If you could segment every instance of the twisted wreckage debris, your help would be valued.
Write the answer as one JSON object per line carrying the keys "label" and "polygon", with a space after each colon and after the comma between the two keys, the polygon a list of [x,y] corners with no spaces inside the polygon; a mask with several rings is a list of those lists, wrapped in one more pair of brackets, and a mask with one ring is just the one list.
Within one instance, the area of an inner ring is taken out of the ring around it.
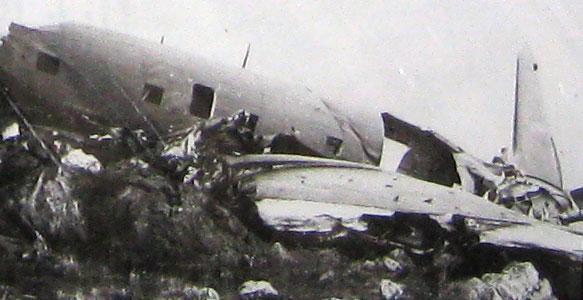
{"label": "twisted wreckage debris", "polygon": [[[15,135],[15,126],[0,118],[5,134],[0,153],[0,191],[4,199],[0,208],[0,250],[6,254],[2,265],[4,280],[19,287],[14,291],[0,286],[5,295],[24,295],[29,291],[41,296],[63,297],[76,292],[89,297],[218,297],[214,289],[194,287],[162,277],[154,279],[141,272],[162,270],[164,274],[190,274],[190,281],[214,283],[228,290],[240,285],[239,298],[276,297],[290,292],[290,280],[318,272],[318,283],[303,294],[318,295],[319,284],[333,287],[348,296],[352,287],[343,285],[346,274],[358,273],[365,283],[356,294],[395,298],[404,295],[430,297],[435,286],[444,294],[451,293],[449,276],[472,275],[471,269],[491,271],[491,267],[480,265],[478,257],[494,257],[500,261],[529,258],[542,268],[559,297],[578,298],[581,294],[578,278],[583,257],[583,237],[579,191],[565,191],[554,141],[546,130],[537,80],[537,65],[528,53],[518,56],[512,157],[498,157],[490,164],[475,158],[432,131],[424,130],[383,112],[384,137],[409,146],[396,172],[377,167],[382,143],[374,130],[342,115],[330,104],[305,91],[292,93],[253,84],[262,80],[232,71],[218,72],[216,67],[194,59],[180,69],[166,52],[133,39],[135,52],[120,52],[128,61],[112,56],[108,47],[96,47],[95,34],[112,43],[127,37],[69,24],[33,30],[13,23],[0,49],[0,95],[19,119],[23,134]],[[350,257],[372,257],[403,249],[417,261],[408,265],[416,271],[405,285],[368,274],[380,264],[396,277],[402,276],[403,255],[386,256],[381,263],[367,261],[353,268],[327,251],[305,256],[292,255],[305,249],[265,249],[265,241],[280,241],[291,247],[302,245],[341,250]],[[486,278],[461,287],[481,297],[508,295],[512,298],[553,297],[549,288],[528,265],[520,268],[530,279],[513,291]],[[92,264],[105,261],[115,274],[127,274],[125,286],[105,279],[97,291],[54,290],[42,273],[84,281]],[[261,275],[280,282],[276,289],[268,282],[242,280],[276,261],[292,266],[282,278],[268,268]],[[207,72],[224,94],[219,102],[212,87],[194,83],[190,105],[181,79],[189,84]],[[296,98],[304,107],[286,114],[262,102],[266,93],[279,104]],[[433,284],[423,290],[414,281],[433,273]],[[161,57],[159,68],[142,61],[149,53]],[[94,129],[89,138],[79,133],[78,121]],[[318,256],[331,261],[332,268],[312,265]],[[22,274],[28,274],[40,288],[24,286]],[[425,260],[431,261],[431,271],[413,267]],[[81,41],[86,52],[63,46]],[[145,83],[128,80],[134,72],[147,79]],[[199,65],[205,72],[191,73],[191,65]],[[158,73],[162,67],[173,81]],[[247,108],[229,116],[234,107]],[[96,107],[94,99],[101,99],[104,106]],[[305,123],[306,112],[315,126]],[[12,58],[21,51],[21,62]],[[112,292],[102,286],[117,286]],[[59,117],[74,123],[58,122]],[[77,262],[75,256],[90,262]],[[374,290],[368,285],[375,278]],[[147,287],[154,280],[156,288]]]}
{"label": "twisted wreckage debris", "polygon": [[[205,254],[219,249],[206,243],[219,243],[235,252],[250,247],[222,236],[207,240],[205,229],[225,225],[228,231],[245,236],[256,234],[268,240],[278,239],[290,245],[301,244],[325,247],[336,245],[356,251],[353,247],[374,249],[382,253],[399,247],[416,256],[439,257],[450,251],[473,252],[480,243],[520,249],[519,254],[542,251],[549,261],[582,261],[580,233],[570,227],[537,220],[464,191],[426,182],[400,174],[383,171],[374,166],[330,159],[281,154],[260,154],[270,142],[254,134],[247,121],[252,115],[242,112],[230,118],[208,121],[163,147],[128,131],[114,130],[103,138],[95,137],[83,142],[64,133],[39,130],[40,136],[63,157],[59,168],[45,167],[38,170],[39,164],[52,165],[45,152],[25,129],[23,136],[11,137],[3,143],[1,175],[13,178],[4,178],[2,192],[9,201],[3,204],[1,251],[33,260],[47,260],[66,275],[82,268],[71,256],[55,259],[52,248],[61,248],[71,241],[97,248],[107,243],[131,262],[132,270],[147,268],[151,259],[159,259],[167,265],[169,258],[186,261],[199,250],[184,251],[156,250],[155,245],[161,242],[175,244],[179,248],[201,249],[202,242]],[[464,291],[493,296],[491,289],[483,289],[472,282],[444,286],[443,294],[465,297]],[[111,188],[97,197],[114,197],[114,202],[97,203],[95,198],[84,200],[84,192],[96,190],[95,179]],[[552,295],[551,288],[539,289],[541,283],[534,279],[523,290],[513,291],[514,295],[529,295],[540,290],[541,300]],[[201,223],[200,208],[222,217],[223,225]],[[150,295],[143,291],[98,290],[93,296],[132,295]],[[110,159],[107,148],[118,149],[131,148],[128,160]],[[105,242],[103,235],[119,230],[117,222],[134,222],[128,234],[118,233]],[[401,273],[400,260],[387,257],[383,263],[392,272]],[[8,175],[12,170],[38,175],[37,179],[21,185],[18,172]],[[194,292],[185,287],[172,291],[161,291],[161,295],[181,295]],[[388,279],[382,279],[378,288],[381,293],[389,293]],[[31,241],[31,249],[18,244],[18,235]],[[399,294],[416,295],[400,283]],[[568,283],[579,270],[571,270],[567,279],[554,280]],[[164,198],[164,203],[182,203],[178,206],[158,203],[152,199]],[[213,195],[216,204],[197,195]],[[167,234],[177,235],[178,241],[165,240]],[[6,294],[19,295],[11,290],[5,290]],[[153,251],[144,257],[140,251]],[[290,257],[279,250],[279,257]],[[88,154],[72,145],[84,147]],[[123,239],[129,239],[129,246],[124,245]],[[99,216],[105,212],[114,216]],[[569,294],[556,287],[559,293]],[[117,181],[132,183],[127,186]],[[188,193],[193,187],[195,194]]]}

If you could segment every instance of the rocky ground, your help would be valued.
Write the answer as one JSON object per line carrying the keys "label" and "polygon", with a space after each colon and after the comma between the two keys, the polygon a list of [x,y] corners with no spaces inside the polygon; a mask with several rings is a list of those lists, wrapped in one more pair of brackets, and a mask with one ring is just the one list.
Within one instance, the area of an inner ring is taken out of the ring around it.
{"label": "rocky ground", "polygon": [[[162,145],[152,142],[138,133],[119,129],[88,139],[61,131],[39,128],[37,132],[51,152],[46,151],[29,130],[21,124],[19,133],[4,132],[0,148],[0,299],[7,299],[375,299],[533,299],[576,298],[580,296],[581,268],[567,259],[547,253],[471,246],[471,237],[453,237],[429,224],[425,219],[398,216],[390,223],[371,220],[370,235],[358,235],[340,230],[331,236],[278,233],[263,225],[257,215],[252,202],[237,193],[231,172],[222,161],[221,154],[260,152],[256,139],[242,130],[236,119],[201,123],[202,130],[191,134],[196,151],[187,158],[165,154]],[[383,235],[396,233],[417,236],[415,242],[432,251],[420,251],[406,246],[382,243]],[[4,107],[0,124],[4,129],[18,120]]]}

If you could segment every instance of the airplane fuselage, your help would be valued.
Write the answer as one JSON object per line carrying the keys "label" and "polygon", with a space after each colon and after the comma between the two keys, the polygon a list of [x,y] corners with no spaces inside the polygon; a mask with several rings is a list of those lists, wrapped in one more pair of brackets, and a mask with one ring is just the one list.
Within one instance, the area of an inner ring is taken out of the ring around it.
{"label": "airplane fuselage", "polygon": [[22,110],[35,122],[46,122],[54,119],[54,123],[77,130],[90,129],[94,125],[139,128],[165,136],[193,125],[197,120],[229,116],[243,109],[258,116],[257,133],[265,136],[283,134],[291,136],[320,156],[378,164],[382,145],[382,126],[379,121],[371,122],[365,126],[357,126],[305,87],[292,87],[255,75],[244,69],[228,67],[194,55],[182,53],[165,46],[129,36],[87,26],[64,24],[34,29],[12,24],[0,50],[0,80],[13,91]]}

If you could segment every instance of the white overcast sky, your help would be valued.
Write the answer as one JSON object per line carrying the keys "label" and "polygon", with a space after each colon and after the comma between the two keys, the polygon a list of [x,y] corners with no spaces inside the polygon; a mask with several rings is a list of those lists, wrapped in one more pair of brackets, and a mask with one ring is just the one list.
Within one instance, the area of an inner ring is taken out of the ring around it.
{"label": "white overcast sky", "polygon": [[527,43],[539,62],[542,85],[548,119],[559,146],[567,187],[583,185],[583,124],[578,122],[583,116],[583,0],[550,1],[536,0],[433,1],[417,0],[382,1],[247,1],[71,0],[0,0],[0,33],[5,34],[10,21],[36,26],[72,21],[108,28],[156,41],[165,35],[165,44],[195,52],[227,64],[240,65],[248,42],[252,44],[248,67],[251,71],[309,87],[332,99],[346,109],[348,114],[369,118],[373,122],[380,122],[378,112],[387,110],[413,123],[436,130],[478,157],[488,160],[503,146],[510,144],[513,104],[515,59],[517,51]]}

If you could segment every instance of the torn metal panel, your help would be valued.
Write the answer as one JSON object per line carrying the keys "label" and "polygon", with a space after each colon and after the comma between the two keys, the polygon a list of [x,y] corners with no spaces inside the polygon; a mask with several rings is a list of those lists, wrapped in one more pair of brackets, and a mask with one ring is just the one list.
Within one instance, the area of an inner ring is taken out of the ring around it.
{"label": "torn metal panel", "polygon": [[579,207],[583,207],[583,187],[581,187],[570,191],[570,195],[575,202],[576,202]]}
{"label": "torn metal panel", "polygon": [[563,187],[562,177],[559,159],[552,136],[549,131],[549,126],[546,120],[544,110],[544,102],[538,77],[538,73],[543,71],[528,49],[524,49],[518,56],[516,69],[515,109],[511,160],[523,174],[543,180],[559,188]]}
{"label": "torn metal panel", "polygon": [[493,188],[502,181],[502,171],[500,167],[495,165],[486,163],[468,154],[461,148],[432,130],[426,130],[402,120],[391,114],[386,112],[381,114],[383,119],[386,137],[403,144],[410,148],[403,158],[398,168],[399,172],[416,178],[448,186],[460,184],[469,192],[477,193],[481,189],[478,185],[485,185],[489,188]]}
{"label": "torn metal panel", "polygon": [[579,207],[567,193],[556,185],[538,177],[526,174],[501,158],[495,158],[493,163],[486,163],[468,154],[442,137],[429,130],[425,130],[405,122],[385,112],[382,117],[385,123],[386,136],[409,146],[411,150],[403,158],[399,171],[413,177],[441,184],[452,184],[442,179],[458,176],[460,183],[465,190],[476,195],[484,195],[491,201],[540,220],[558,224],[563,224],[576,220],[568,216],[577,214]]}
{"label": "torn metal panel", "polygon": [[453,154],[457,166],[457,170],[460,177],[462,187],[468,192],[478,195],[483,195],[488,190],[496,189],[496,188],[503,180],[503,166],[488,163],[484,162],[477,158],[464,152],[460,152]]}
{"label": "torn metal panel", "polygon": [[462,183],[458,174],[455,160],[452,154],[462,152],[459,147],[453,145],[430,130],[423,130],[416,126],[406,122],[388,113],[383,113],[382,116],[385,128],[385,137],[406,145],[411,149],[405,155],[399,164],[398,171],[416,178],[448,186]]}
{"label": "torn metal panel", "polygon": [[[377,170],[328,167],[318,168],[281,168],[259,173],[245,183],[242,190],[253,190],[253,197],[258,200],[271,199],[281,200],[289,204],[290,200],[350,206],[364,214],[375,214],[374,210],[379,209],[386,215],[396,212],[408,214],[418,214],[431,216],[446,228],[452,225],[452,218],[459,217],[475,221],[469,228],[482,236],[481,242],[507,247],[540,248],[561,253],[583,262],[583,235],[571,229],[537,221],[522,214],[505,208],[463,191],[429,183],[397,174],[384,173]],[[558,236],[551,242],[547,240],[547,236]],[[540,235],[541,231],[550,235]]]}
{"label": "torn metal panel", "polygon": [[347,228],[358,231],[363,231],[367,230],[367,224],[360,219],[363,214],[381,216],[390,216],[394,214],[386,210],[372,207],[368,208],[339,204],[297,200],[269,199],[264,199],[256,202],[259,215],[266,225],[271,226],[277,230],[284,231],[309,232],[325,233],[331,231],[340,224]]}
{"label": "torn metal panel", "polygon": [[361,118],[353,119],[341,113],[339,109],[335,107],[334,103],[325,99],[321,99],[322,102],[330,112],[336,121],[343,133],[342,138],[343,140],[347,138],[358,140],[361,149],[343,149],[343,151],[356,151],[355,154],[345,154],[352,156],[361,152],[366,155],[366,159],[360,161],[369,161],[376,165],[380,163],[382,149],[383,145],[382,132],[382,124],[379,122],[371,122],[366,118]]}
{"label": "torn metal panel", "polygon": [[422,146],[435,149],[441,152],[460,152],[463,150],[438,134],[430,130],[424,130],[419,127],[404,121],[389,113],[385,112],[381,114],[384,124],[385,136],[391,139],[412,147],[422,147]]}
{"label": "torn metal panel", "polygon": [[549,183],[530,177],[525,177],[518,174],[505,177],[503,181],[494,189],[487,193],[495,193],[495,198],[488,197],[496,203],[497,203],[530,216],[539,220],[560,224],[567,222],[563,214],[571,214],[579,210],[577,205],[568,194]]}
{"label": "torn metal panel", "polygon": [[[540,177],[530,175],[510,164],[502,158],[495,158],[493,163],[486,163],[466,153],[460,148],[439,135],[429,130],[425,130],[401,120],[388,113],[382,113],[385,126],[385,136],[408,146],[410,150],[404,157],[399,167],[398,171],[407,175],[424,180],[445,185],[461,184],[465,190],[476,195],[485,195],[491,200],[543,221],[548,221],[558,224],[563,223],[563,213],[571,213],[579,209],[568,194],[558,186]],[[533,167],[540,163],[534,160]]]}

